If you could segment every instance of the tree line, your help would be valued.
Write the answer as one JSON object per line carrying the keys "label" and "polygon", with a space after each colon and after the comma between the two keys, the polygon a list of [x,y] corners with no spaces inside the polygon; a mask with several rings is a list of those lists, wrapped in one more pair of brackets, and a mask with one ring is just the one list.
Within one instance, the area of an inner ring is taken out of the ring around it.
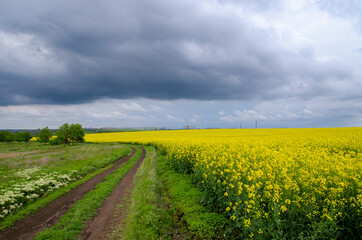
{"label": "tree line", "polygon": [[1,131],[0,134],[0,142],[11,142],[15,141],[20,142],[24,142],[28,143],[32,137],[32,135],[28,132],[20,132],[14,133],[7,131]]}
{"label": "tree line", "polygon": [[[64,144],[69,145],[78,142],[84,142],[85,132],[81,124],[70,124],[66,123],[61,126],[55,134],[55,137],[53,137],[53,132],[47,127],[43,128],[37,135],[37,141],[45,144],[48,143],[53,144],[51,145]],[[11,142],[15,141],[28,143],[33,137],[29,132],[20,132],[14,133],[7,131],[0,131],[0,142]]]}

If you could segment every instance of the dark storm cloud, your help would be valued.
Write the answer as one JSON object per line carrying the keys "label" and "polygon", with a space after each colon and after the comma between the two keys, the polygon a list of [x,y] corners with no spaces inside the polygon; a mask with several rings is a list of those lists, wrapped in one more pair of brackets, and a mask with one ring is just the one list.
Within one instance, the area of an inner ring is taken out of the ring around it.
{"label": "dark storm cloud", "polygon": [[[0,105],[43,103],[65,104],[87,102],[106,97],[111,98],[126,99],[142,97],[156,99],[198,99],[202,100],[225,99],[270,99],[293,95],[304,97],[327,94],[332,91],[326,83],[332,79],[339,81],[350,77],[349,72],[330,62],[319,62],[315,59],[313,46],[299,47],[282,40],[274,29],[257,27],[250,18],[251,11],[262,11],[279,5],[277,0],[267,4],[256,4],[249,1],[219,1],[220,6],[210,1],[158,1],[9,1],[0,3],[0,31],[3,40],[0,44],[8,48],[8,54],[0,57]],[[224,7],[234,2],[235,6]],[[237,7],[241,12],[234,11]]]}

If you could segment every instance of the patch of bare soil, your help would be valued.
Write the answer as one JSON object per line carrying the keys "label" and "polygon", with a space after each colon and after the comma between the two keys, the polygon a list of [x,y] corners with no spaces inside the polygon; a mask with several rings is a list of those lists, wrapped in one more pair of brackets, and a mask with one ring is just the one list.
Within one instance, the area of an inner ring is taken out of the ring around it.
{"label": "patch of bare soil", "polygon": [[132,203],[132,192],[136,185],[135,185],[133,181],[131,188],[127,190],[126,196],[119,201],[121,202],[117,205],[117,209],[115,212],[111,222],[108,230],[110,233],[106,235],[106,240],[116,240],[123,239],[122,236],[124,236],[125,232],[126,221],[130,211],[130,207]]}
{"label": "patch of bare soil", "polygon": [[0,153],[0,158],[10,158],[14,157],[23,156],[26,154],[35,153],[40,152],[38,151],[30,151],[26,152],[16,152],[4,153]]}
{"label": "patch of bare soil", "polygon": [[54,225],[59,221],[60,217],[66,213],[73,205],[87,193],[95,187],[98,183],[102,182],[105,177],[131,158],[135,153],[135,149],[132,149],[132,153],[124,158],[119,159],[116,164],[112,167],[106,170],[69,192],[57,199],[38,211],[15,223],[15,225],[1,233],[0,234],[0,239],[7,240],[13,240],[32,239],[41,231]]}
{"label": "patch of bare soil", "polygon": [[[129,171],[103,203],[101,207],[98,210],[98,214],[92,220],[87,222],[85,227],[80,236],[80,239],[94,240],[95,239],[105,239],[107,235],[111,233],[114,228],[114,225],[120,222],[114,220],[114,214],[117,210],[117,205],[121,203],[123,199],[127,196],[128,191],[132,186],[133,179],[139,167],[142,163],[146,155],[146,151],[144,148],[140,148],[142,151],[142,155],[138,161]],[[126,217],[120,214],[116,217],[119,219]]]}
{"label": "patch of bare soil", "polygon": [[49,163],[53,160],[50,156],[46,156],[41,158],[38,160],[39,165],[45,165]]}

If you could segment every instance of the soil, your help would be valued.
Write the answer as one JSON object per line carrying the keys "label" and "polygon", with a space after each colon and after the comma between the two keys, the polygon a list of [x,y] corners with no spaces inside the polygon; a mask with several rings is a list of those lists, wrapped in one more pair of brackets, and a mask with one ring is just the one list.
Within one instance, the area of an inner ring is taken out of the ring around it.
{"label": "soil", "polygon": [[136,150],[132,148],[132,153],[124,158],[120,158],[113,167],[106,170],[62,196],[55,200],[38,211],[30,215],[23,219],[18,221],[10,228],[1,233],[0,234],[0,239],[9,240],[14,240],[33,239],[38,233],[47,228],[49,228],[57,223],[62,215],[63,215],[80,199],[87,193],[95,187],[98,183],[102,182],[105,177],[126,162],[135,154]]}
{"label": "soil", "polygon": [[[7,158],[20,157],[25,155],[30,156],[34,156],[44,154],[42,155],[47,155],[50,153],[59,153],[64,152],[64,148],[62,147],[58,147],[56,148],[51,149],[53,150],[41,151],[43,150],[26,151],[20,152],[16,152],[0,153],[0,158]],[[14,150],[19,150],[17,149],[11,149]]]}
{"label": "soil", "polygon": [[105,239],[107,235],[111,233],[112,231],[122,218],[126,217],[122,213],[114,217],[114,215],[117,210],[117,205],[121,203],[123,199],[127,196],[128,191],[132,186],[133,179],[139,167],[142,163],[146,155],[146,151],[144,148],[140,148],[142,151],[142,155],[138,161],[129,171],[103,203],[101,207],[98,210],[98,214],[90,221],[86,222],[86,226],[82,231],[79,239],[86,240]]}
{"label": "soil", "polygon": [[30,154],[37,153],[40,151],[29,151],[25,152],[16,152],[12,153],[14,152],[6,153],[0,153],[0,158],[10,158],[14,157],[23,156],[26,154]]}

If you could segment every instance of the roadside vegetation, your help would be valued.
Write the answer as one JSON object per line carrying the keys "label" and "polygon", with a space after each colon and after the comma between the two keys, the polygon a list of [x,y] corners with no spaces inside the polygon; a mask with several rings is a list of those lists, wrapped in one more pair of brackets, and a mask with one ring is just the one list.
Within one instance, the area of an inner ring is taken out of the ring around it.
{"label": "roadside vegetation", "polygon": [[[128,202],[129,206],[122,206],[122,211],[126,212],[128,216],[122,220],[115,232],[109,237],[112,239],[137,239],[141,240],[162,239],[224,239],[223,230],[225,224],[228,220],[222,215],[208,211],[199,201],[204,195],[192,183],[191,176],[179,173],[171,169],[169,160],[158,152],[152,147],[147,147],[148,156],[140,167],[134,179],[134,185],[130,199]],[[130,208],[125,211],[126,207]]]}
{"label": "roadside vegetation", "polygon": [[132,191],[130,199],[127,201],[126,206],[121,206],[121,211],[125,212],[129,215],[125,218],[121,218],[121,222],[110,237],[113,239],[166,239],[168,230],[172,227],[170,215],[168,213],[166,204],[163,199],[164,195],[162,184],[157,171],[158,167],[158,158],[155,150],[151,147],[146,147],[147,155],[143,163],[139,168],[134,178]]}
{"label": "roadside vegetation", "polygon": [[23,217],[45,205],[50,201],[71,190],[88,178],[90,173],[96,173],[98,169],[108,166],[120,157],[129,154],[131,150],[123,147],[118,144],[77,144],[73,146],[52,146],[33,142],[29,144],[9,143],[0,143],[0,230],[9,227],[17,220]]}
{"label": "roadside vegetation", "polygon": [[60,222],[51,228],[44,231],[39,234],[35,239],[76,239],[80,232],[85,226],[85,221],[90,219],[96,214],[98,209],[106,198],[112,191],[132,167],[137,162],[141,155],[141,150],[139,148],[136,153],[132,158],[122,165],[112,173],[105,177],[104,181],[98,184],[95,189],[90,191],[69,210],[66,214],[61,217]]}
{"label": "roadside vegetation", "polygon": [[228,222],[227,218],[221,214],[216,213],[209,210],[203,205],[201,201],[206,195],[193,184],[191,175],[184,174],[176,171],[171,168],[170,161],[165,156],[159,155],[158,173],[163,183],[165,196],[164,200],[168,208],[168,213],[170,214],[172,226],[169,230],[169,237],[177,239],[225,239],[224,230],[225,230],[225,226]]}

